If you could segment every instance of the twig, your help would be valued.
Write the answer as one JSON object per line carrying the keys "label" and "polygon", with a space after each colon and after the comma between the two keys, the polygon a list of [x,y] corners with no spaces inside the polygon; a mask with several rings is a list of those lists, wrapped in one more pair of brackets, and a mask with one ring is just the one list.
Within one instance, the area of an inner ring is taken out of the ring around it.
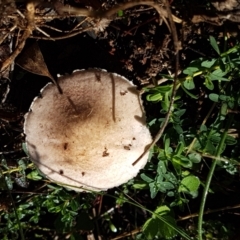
{"label": "twig", "polygon": [[[48,25],[42,25],[41,27],[52,29],[50,29],[57,32],[61,32],[62,33],[62,32],[66,32],[66,31],[62,31],[63,30],[57,29],[57,28]],[[67,32],[69,32],[67,31]]]}
{"label": "twig", "polygon": [[[204,215],[217,212],[229,210],[233,209],[240,208],[240,204],[236,204],[238,205],[224,207],[222,208],[214,209],[205,211],[204,214]],[[177,219],[177,221],[181,221],[186,220],[190,218],[198,217],[199,215],[199,213],[193,213],[195,214],[191,214],[184,217],[179,217],[181,218]]]}
{"label": "twig", "polygon": [[23,15],[17,8],[16,12],[24,19],[25,19],[24,13]]}
{"label": "twig", "polygon": [[166,0],[164,0],[165,6],[166,6],[166,10],[168,14],[168,17],[170,25],[172,31],[172,35],[174,43],[175,54],[175,70],[173,86],[172,92],[172,96],[170,102],[168,111],[166,115],[165,120],[161,128],[154,138],[152,142],[145,150],[140,156],[139,158],[132,163],[133,166],[136,165],[141,158],[146,155],[146,154],[158,141],[161,137],[169,121],[171,113],[172,113],[173,107],[174,102],[177,90],[177,81],[179,62],[179,55],[180,45],[178,39],[178,37],[175,24],[174,23],[169,4],[170,3]]}
{"label": "twig", "polygon": [[72,37],[84,32],[93,30],[93,27],[88,27],[90,28],[81,29],[78,31],[64,35],[63,36],[55,37],[48,38],[46,37],[30,36],[30,38],[38,39],[43,40],[60,40]]}
{"label": "twig", "polygon": [[36,29],[44,35],[49,38],[51,38],[49,34],[48,34],[38,27],[36,25]]}

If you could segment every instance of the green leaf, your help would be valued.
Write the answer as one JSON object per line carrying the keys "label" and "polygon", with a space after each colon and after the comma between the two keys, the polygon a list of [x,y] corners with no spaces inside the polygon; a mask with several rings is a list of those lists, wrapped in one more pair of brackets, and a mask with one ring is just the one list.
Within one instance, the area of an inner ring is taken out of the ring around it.
{"label": "green leaf", "polygon": [[169,172],[164,175],[164,176],[166,180],[176,184],[178,183],[178,179],[177,178],[172,172]]}
{"label": "green leaf", "polygon": [[8,190],[12,190],[13,188],[13,182],[10,176],[5,176],[5,182],[8,189]]}
{"label": "green leaf", "polygon": [[230,98],[232,99],[229,99],[228,103],[227,101],[227,106],[231,109],[233,109],[235,105],[235,103],[234,99]]}
{"label": "green leaf", "polygon": [[109,225],[112,232],[117,232],[117,229],[114,224],[110,221],[109,220]]}
{"label": "green leaf", "polygon": [[141,181],[137,181],[131,186],[135,189],[147,189],[148,188],[148,184],[145,182]]}
{"label": "green leaf", "polygon": [[24,142],[23,144],[22,142],[22,148],[26,155],[29,156],[27,146],[28,145]]}
{"label": "green leaf", "polygon": [[150,240],[154,239],[157,235],[158,231],[158,219],[153,219],[151,218],[147,220],[143,226],[142,229],[146,238]]}
{"label": "green leaf", "polygon": [[226,145],[235,145],[237,142],[237,140],[233,137],[229,135],[227,135],[225,142]]}
{"label": "green leaf", "polygon": [[172,165],[173,165],[175,172],[176,170],[177,175],[180,175],[181,173],[181,169],[182,171],[181,165],[179,163],[181,162],[177,161],[179,162],[173,161],[172,160]]}
{"label": "green leaf", "polygon": [[184,86],[187,90],[191,90],[195,88],[195,85],[192,78],[189,79],[189,76],[184,82],[183,84]]}
{"label": "green leaf", "polygon": [[208,129],[206,125],[201,125],[200,128],[201,133],[202,132],[206,132]]}
{"label": "green leaf", "polygon": [[160,93],[155,93],[151,94],[148,94],[146,97],[147,101],[158,102],[156,101],[161,101],[163,98],[162,94]]}
{"label": "green leaf", "polygon": [[176,194],[172,191],[168,191],[170,192],[167,192],[167,196],[170,197],[172,197]]}
{"label": "green leaf", "polygon": [[68,201],[71,197],[71,195],[67,192],[65,190],[61,190],[58,194],[59,199],[61,199],[63,201]]}
{"label": "green leaf", "polygon": [[18,162],[19,167],[23,170],[25,170],[27,167],[25,161],[22,159],[21,158]]}
{"label": "green leaf", "polygon": [[185,177],[190,175],[190,171],[186,170],[182,172],[182,177]]}
{"label": "green leaf", "polygon": [[[51,213],[59,213],[62,209],[62,205],[58,205],[60,206],[50,206],[48,207],[48,211]],[[64,215],[67,217],[69,216]]]}
{"label": "green leaf", "polygon": [[176,236],[177,235],[176,230],[177,227],[175,219],[174,219],[170,210],[170,208],[165,205],[158,207],[154,212],[154,214],[152,218],[157,219],[158,219],[158,236],[165,239],[170,239]]}
{"label": "green leaf", "polygon": [[42,177],[37,170],[34,170],[28,174],[27,175],[26,177],[29,179],[36,181],[43,179],[42,178]]}
{"label": "green leaf", "polygon": [[169,151],[170,143],[170,139],[168,135],[166,134],[164,137],[164,149],[166,154],[171,153]]}
{"label": "green leaf", "polygon": [[183,70],[183,73],[187,75],[194,76],[192,75],[200,69],[197,67],[187,67],[187,68]]}
{"label": "green leaf", "polygon": [[67,222],[68,223],[72,222],[73,218],[70,213],[66,213],[66,215],[65,213],[61,219],[62,222]]}
{"label": "green leaf", "polygon": [[223,101],[228,101],[229,97],[230,96],[222,95],[223,94],[219,95],[219,99]]}
{"label": "green leaf", "polygon": [[165,189],[166,190],[171,190],[175,188],[175,186],[170,182],[162,182],[161,185],[161,187]]}
{"label": "green leaf", "polygon": [[198,177],[191,175],[189,176],[188,176],[182,179],[181,184],[179,187],[179,192],[189,192],[187,193],[195,192],[197,191],[200,185],[200,181]]}
{"label": "green leaf", "polygon": [[[156,214],[160,215],[161,216],[169,213],[170,212],[170,208],[165,205],[159,207],[153,212]],[[155,215],[152,216],[155,218]]]}
{"label": "green leaf", "polygon": [[159,220],[158,225],[158,231],[159,229],[158,235],[160,238],[167,239],[172,239],[177,236],[177,232],[176,231],[177,225],[175,219],[171,216],[163,216],[165,217],[161,217],[166,221],[163,221]]}
{"label": "green leaf", "polygon": [[213,48],[217,53],[219,55],[220,55],[220,51],[216,40],[213,36],[209,36],[211,37],[208,39],[210,39],[210,43]]}
{"label": "green leaf", "polygon": [[78,200],[77,202],[77,198],[76,200],[75,198],[70,201],[70,206],[73,211],[77,211],[80,207],[80,204]]}
{"label": "green leaf", "polygon": [[156,179],[156,183],[157,183],[159,187],[161,183],[162,185],[163,178],[163,174],[160,173]]}
{"label": "green leaf", "polygon": [[211,141],[207,141],[205,146],[204,149],[206,152],[206,153],[213,154],[215,153],[216,149]]}
{"label": "green leaf", "polygon": [[206,87],[210,90],[213,90],[214,88],[214,86],[212,82],[208,76],[205,77],[205,82],[204,83]]}
{"label": "green leaf", "polygon": [[180,124],[177,124],[173,123],[173,127],[176,131],[178,135],[182,135],[183,133],[184,132],[182,127],[181,126],[181,121]]}
{"label": "green leaf", "polygon": [[206,68],[210,68],[215,64],[216,60],[217,59],[212,59],[210,60],[206,60],[201,63],[201,66]]}
{"label": "green leaf", "polygon": [[192,153],[188,155],[188,157],[193,163],[197,163],[201,162],[201,155],[197,153]]}
{"label": "green leaf", "polygon": [[203,58],[199,58],[190,62],[189,67],[195,67],[199,69],[197,70],[201,70],[201,64],[203,60]]}
{"label": "green leaf", "polygon": [[218,102],[219,100],[219,95],[214,93],[210,93],[212,94],[209,94],[209,99],[213,101],[214,102]]}
{"label": "green leaf", "polygon": [[167,171],[165,164],[165,162],[161,160],[158,162],[158,165],[157,172],[161,175],[166,173]]}
{"label": "green leaf", "polygon": [[151,240],[157,238],[155,237],[166,239],[171,239],[176,236],[177,236],[177,227],[175,219],[171,216],[171,214],[170,209],[166,206],[160,206],[155,210],[153,215],[152,218],[148,219],[143,226],[143,230],[144,234],[147,238]]}
{"label": "green leaf", "polygon": [[228,107],[227,103],[222,103],[220,111],[221,113],[221,115],[226,116],[228,112]]}
{"label": "green leaf", "polygon": [[152,199],[155,198],[158,192],[158,190],[156,186],[155,182],[152,182],[149,184],[151,197]]}
{"label": "green leaf", "polygon": [[148,183],[155,181],[154,180],[146,175],[147,174],[144,173],[140,174],[140,176],[142,179],[143,180]]}
{"label": "green leaf", "polygon": [[[192,163],[187,157],[175,155],[172,157],[173,164],[174,163],[187,168],[191,168],[192,167]],[[175,164],[174,166],[176,166]]]}
{"label": "green leaf", "polygon": [[179,156],[179,154],[180,156],[184,148],[184,143],[183,142],[179,142],[177,147],[174,153],[174,154]]}
{"label": "green leaf", "polygon": [[154,90],[160,93],[165,94],[165,93],[170,91],[172,89],[172,85],[165,85],[161,86],[158,86],[154,88]]}
{"label": "green leaf", "polygon": [[209,79],[212,81],[216,80],[221,81],[229,81],[229,79],[227,78],[222,77],[224,76],[228,73],[227,72],[223,72],[220,68],[218,69],[217,69],[211,73],[209,75]]}
{"label": "green leaf", "polygon": [[169,108],[170,102],[170,98],[169,93],[165,93],[164,95],[164,99],[161,103],[162,109],[163,110],[167,112]]}
{"label": "green leaf", "polygon": [[181,117],[186,111],[186,109],[181,109],[179,110],[174,112],[174,116],[175,114],[176,116]]}

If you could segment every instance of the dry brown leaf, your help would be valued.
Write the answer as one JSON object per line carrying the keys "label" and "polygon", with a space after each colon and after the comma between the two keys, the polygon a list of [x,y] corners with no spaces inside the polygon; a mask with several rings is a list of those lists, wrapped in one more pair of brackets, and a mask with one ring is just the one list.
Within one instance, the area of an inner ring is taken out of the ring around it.
{"label": "dry brown leaf", "polygon": [[22,68],[34,74],[49,77],[57,87],[60,93],[62,93],[62,91],[57,83],[53,77],[50,73],[45,62],[42,53],[36,41],[35,43],[30,46],[30,47],[23,51],[21,55],[18,59],[16,63],[17,64]]}
{"label": "dry brown leaf", "polygon": [[20,67],[34,74],[45,76],[49,77],[51,79],[53,78],[51,74],[49,72],[47,67],[40,49],[37,43],[35,43],[30,46],[30,47],[23,51],[20,57],[18,58],[17,63]]}

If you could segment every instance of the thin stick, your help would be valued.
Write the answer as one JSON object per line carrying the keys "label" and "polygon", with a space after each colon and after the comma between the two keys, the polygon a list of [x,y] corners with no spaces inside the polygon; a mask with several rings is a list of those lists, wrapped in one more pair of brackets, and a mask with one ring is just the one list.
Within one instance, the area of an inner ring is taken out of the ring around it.
{"label": "thin stick", "polygon": [[[204,215],[213,213],[223,211],[234,209],[240,208],[240,204],[236,204],[238,205],[229,206],[221,208],[214,209],[210,210],[204,211]],[[189,215],[188,215],[184,217],[179,217],[181,218],[177,219],[177,221],[181,221],[186,220],[190,218],[198,217],[199,215],[199,213],[194,213]]]}
{"label": "thin stick", "polygon": [[173,86],[172,92],[172,96],[170,102],[169,108],[163,124],[162,127],[156,135],[152,142],[145,150],[140,156],[139,158],[132,163],[133,166],[136,165],[141,158],[146,155],[146,154],[158,141],[161,137],[165,129],[168,124],[172,111],[175,98],[177,90],[177,85],[178,79],[177,81],[179,62],[179,55],[180,45],[178,39],[178,37],[175,24],[174,25],[173,19],[168,1],[166,0],[164,0],[164,1],[166,8],[167,14],[168,12],[168,17],[170,25],[172,31],[172,35],[174,43],[175,55],[175,70]]}
{"label": "thin stick", "polygon": [[84,32],[93,30],[93,27],[89,27],[84,29],[79,29],[78,31],[67,34],[62,36],[56,37],[52,37],[50,38],[44,37],[30,36],[30,38],[38,39],[43,40],[60,40],[69,38],[75,36]]}

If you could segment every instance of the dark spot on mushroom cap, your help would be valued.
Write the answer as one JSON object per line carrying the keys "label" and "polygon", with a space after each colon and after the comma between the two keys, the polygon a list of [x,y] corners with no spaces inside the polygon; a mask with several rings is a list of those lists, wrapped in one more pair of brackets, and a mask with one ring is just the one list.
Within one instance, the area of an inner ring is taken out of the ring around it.
{"label": "dark spot on mushroom cap", "polygon": [[128,146],[124,146],[124,149],[127,150],[131,150],[130,147],[132,145],[129,144]]}
{"label": "dark spot on mushroom cap", "polygon": [[105,150],[103,152],[102,157],[104,157],[109,156],[108,149],[106,147]]}
{"label": "dark spot on mushroom cap", "polygon": [[82,176],[86,175],[85,174],[85,172],[82,172]]}
{"label": "dark spot on mushroom cap", "polygon": [[64,147],[63,145],[64,150],[67,150],[68,144],[69,143],[64,143]]}
{"label": "dark spot on mushroom cap", "polygon": [[95,72],[95,76],[97,81],[100,82],[101,82],[101,77],[100,72]]}
{"label": "dark spot on mushroom cap", "polygon": [[64,171],[61,169],[60,168],[59,172],[62,176],[63,175]]}

